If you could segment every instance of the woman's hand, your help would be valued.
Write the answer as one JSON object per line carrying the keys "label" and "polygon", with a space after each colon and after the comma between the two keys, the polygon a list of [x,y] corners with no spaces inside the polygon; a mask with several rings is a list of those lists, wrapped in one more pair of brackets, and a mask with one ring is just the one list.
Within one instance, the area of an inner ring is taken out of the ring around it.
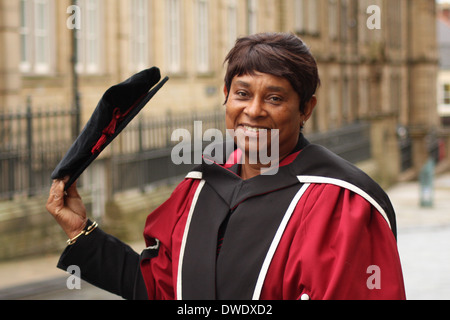
{"label": "woman's hand", "polygon": [[78,192],[75,183],[68,189],[66,194],[64,191],[65,184],[68,180],[67,178],[63,180],[54,180],[50,190],[50,192],[46,207],[49,212],[56,220],[70,239],[71,239],[78,235],[85,227],[87,222],[86,209]]}

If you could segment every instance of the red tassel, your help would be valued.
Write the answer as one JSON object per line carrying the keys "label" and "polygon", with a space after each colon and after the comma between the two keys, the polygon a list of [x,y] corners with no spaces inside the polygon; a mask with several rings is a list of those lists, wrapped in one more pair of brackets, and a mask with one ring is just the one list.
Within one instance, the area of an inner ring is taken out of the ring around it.
{"label": "red tassel", "polygon": [[124,119],[138,104],[145,96],[147,94],[144,94],[141,98],[136,101],[125,113],[121,114],[120,112],[120,108],[115,108],[113,112],[113,116],[111,121],[107,127],[102,131],[102,135],[95,145],[92,149],[91,152],[93,154],[98,153],[102,150],[101,149],[106,142],[108,138],[114,135],[118,123]]}
{"label": "red tassel", "polygon": [[117,122],[123,117],[120,113],[120,109],[116,108],[113,112],[113,117],[111,121],[107,127],[102,131],[102,135],[95,145],[92,149],[91,152],[92,154],[99,153],[101,149],[106,142],[106,140],[116,132]]}
{"label": "red tassel", "polygon": [[113,116],[111,121],[109,125],[102,131],[102,135],[96,144],[91,151],[92,154],[98,153],[102,150],[101,149],[106,142],[107,138],[113,135],[114,134],[118,123],[126,117],[126,115],[134,108],[130,108],[125,114],[121,114],[119,108],[115,108],[113,112]]}

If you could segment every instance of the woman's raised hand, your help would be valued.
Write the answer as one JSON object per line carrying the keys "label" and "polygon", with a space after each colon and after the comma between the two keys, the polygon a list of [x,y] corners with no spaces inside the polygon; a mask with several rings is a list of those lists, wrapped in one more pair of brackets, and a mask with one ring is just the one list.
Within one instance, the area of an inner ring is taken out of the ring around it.
{"label": "woman's raised hand", "polygon": [[77,190],[76,183],[74,183],[65,193],[64,190],[65,184],[68,180],[68,178],[61,180],[54,180],[50,190],[49,197],[46,206],[46,208],[49,212],[56,220],[70,239],[71,239],[78,235],[85,227],[87,223],[87,219],[86,210],[82,200]]}

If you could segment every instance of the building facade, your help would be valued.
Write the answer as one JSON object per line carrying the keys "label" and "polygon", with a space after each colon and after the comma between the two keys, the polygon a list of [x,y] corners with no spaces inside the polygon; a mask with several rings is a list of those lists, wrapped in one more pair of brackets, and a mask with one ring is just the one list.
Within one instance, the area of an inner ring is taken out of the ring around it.
{"label": "building facade", "polygon": [[438,12],[437,30],[440,59],[438,81],[438,108],[439,114],[445,127],[450,127],[450,3],[444,3],[439,5]]}
{"label": "building facade", "polygon": [[438,51],[436,39],[436,4],[433,0],[168,0],[0,0],[0,110],[11,110],[23,105],[30,96],[34,105],[70,105],[74,99],[74,92],[72,31],[75,27],[78,59],[76,67],[84,124],[106,88],[149,66],[159,66],[163,75],[169,75],[171,80],[152,101],[145,111],[149,115],[217,109],[223,108],[223,59],[237,37],[258,32],[284,31],[298,34],[308,45],[317,59],[322,83],[318,93],[318,107],[306,129],[308,133],[335,130],[358,121],[369,121],[372,128],[372,153],[377,166],[377,178],[389,184],[401,174],[398,127],[405,128],[412,140],[413,169],[417,173],[428,157],[428,144],[430,134],[440,135],[436,93],[438,65]]}

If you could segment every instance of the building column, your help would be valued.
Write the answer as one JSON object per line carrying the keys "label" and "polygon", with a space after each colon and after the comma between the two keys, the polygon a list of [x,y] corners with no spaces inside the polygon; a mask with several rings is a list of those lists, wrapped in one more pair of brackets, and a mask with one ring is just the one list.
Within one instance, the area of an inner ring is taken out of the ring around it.
{"label": "building column", "polygon": [[0,0],[0,48],[2,48],[0,51],[0,111],[15,108],[20,104],[20,99],[19,95],[21,86],[21,76],[19,68],[20,62],[20,2],[16,1]]}
{"label": "building column", "polygon": [[411,136],[413,140],[413,163],[414,169],[418,172],[428,159],[429,156],[430,136],[438,130],[439,122],[437,107],[436,87],[437,83],[438,59],[437,38],[429,36],[436,34],[436,6],[435,1],[423,0],[409,0],[408,25],[409,34],[408,37],[409,41],[408,46],[409,57],[408,61],[409,81],[409,116],[408,123]]}

